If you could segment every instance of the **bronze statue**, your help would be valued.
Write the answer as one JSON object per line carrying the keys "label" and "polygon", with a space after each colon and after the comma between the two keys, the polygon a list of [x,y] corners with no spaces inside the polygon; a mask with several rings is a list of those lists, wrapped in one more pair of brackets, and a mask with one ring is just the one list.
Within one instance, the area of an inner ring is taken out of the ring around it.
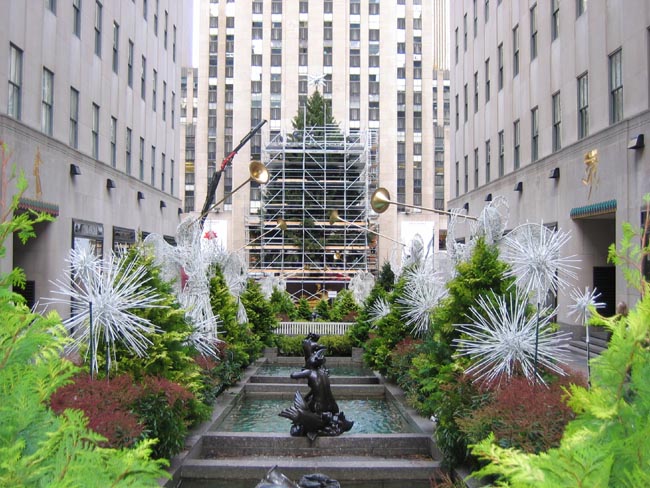
{"label": "bronze statue", "polygon": [[325,436],[337,436],[351,429],[354,423],[346,419],[344,413],[340,412],[331,390],[329,373],[324,366],[325,360],[325,348],[316,342],[320,337],[311,332],[303,342],[303,349],[305,356],[305,367],[299,372],[295,372],[290,375],[292,379],[299,379],[306,378],[310,389],[309,393],[303,397],[300,391],[296,391],[293,406],[283,410],[279,415],[292,421],[290,432],[292,436],[306,436],[313,441],[318,435]]}

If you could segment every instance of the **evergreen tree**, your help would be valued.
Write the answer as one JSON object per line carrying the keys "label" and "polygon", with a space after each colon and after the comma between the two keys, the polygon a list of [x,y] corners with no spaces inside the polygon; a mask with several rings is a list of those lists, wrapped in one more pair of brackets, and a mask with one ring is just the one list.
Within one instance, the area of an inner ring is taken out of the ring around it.
{"label": "evergreen tree", "polygon": [[[292,120],[292,125],[295,131],[302,131],[306,129],[320,128],[324,126],[338,125],[332,114],[331,101],[324,99],[317,89],[309,98],[304,106],[300,107],[298,113]],[[314,132],[315,137],[321,137],[323,134],[322,129]],[[298,137],[294,138],[300,140],[302,136]]]}
{"label": "evergreen tree", "polygon": [[260,340],[266,345],[271,346],[273,338],[273,329],[277,327],[278,323],[275,317],[273,309],[270,303],[263,295],[259,284],[249,279],[246,289],[242,295],[241,298],[246,310],[248,318],[248,322],[252,325],[252,331],[259,336]]}

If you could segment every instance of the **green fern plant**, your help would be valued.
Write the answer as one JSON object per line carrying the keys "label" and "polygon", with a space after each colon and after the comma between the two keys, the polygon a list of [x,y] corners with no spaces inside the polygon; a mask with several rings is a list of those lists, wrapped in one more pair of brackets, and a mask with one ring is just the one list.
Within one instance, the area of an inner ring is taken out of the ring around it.
{"label": "green fern plant", "polygon": [[[167,462],[149,460],[152,442],[145,442],[130,450],[103,449],[97,446],[104,439],[87,428],[87,420],[80,411],[69,410],[58,416],[48,406],[49,399],[55,390],[66,384],[78,369],[71,363],[61,358],[67,337],[59,316],[54,312],[44,316],[31,312],[24,304],[23,298],[11,291],[11,286],[24,282],[24,274],[19,269],[0,276],[0,315],[3,323],[0,329],[0,445],[0,486],[23,487],[70,487],[74,486],[125,487],[158,486],[157,479],[169,476],[163,468]],[[20,198],[27,187],[26,179],[21,174],[17,181],[18,191],[8,203],[1,198],[0,231],[0,259],[5,257],[4,240],[15,233],[24,241],[34,236],[34,224],[51,218],[42,214],[27,213],[14,215]],[[0,149],[2,157],[0,183],[3,195],[7,195],[8,182],[12,179],[6,172],[9,159],[6,146],[0,140]]]}

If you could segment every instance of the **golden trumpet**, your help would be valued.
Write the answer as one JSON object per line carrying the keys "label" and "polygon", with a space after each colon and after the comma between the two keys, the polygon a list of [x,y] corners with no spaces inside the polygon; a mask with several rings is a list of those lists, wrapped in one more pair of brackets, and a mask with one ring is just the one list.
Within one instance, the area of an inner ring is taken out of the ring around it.
{"label": "golden trumpet", "polygon": [[402,246],[406,246],[407,245],[388,236],[350,221],[348,221],[340,217],[337,210],[333,210],[330,212],[329,221],[330,225],[334,225],[335,223],[339,221],[366,231],[385,238]]}
{"label": "golden trumpet", "polygon": [[[454,215],[454,213],[447,211],[412,205],[404,203],[397,202],[390,200],[390,193],[386,188],[380,187],[375,190],[371,198],[371,208],[377,213],[382,213],[386,211],[391,203],[393,204],[410,208],[423,210],[440,214],[452,216]],[[466,215],[465,218],[473,220],[477,220],[476,217]]]}

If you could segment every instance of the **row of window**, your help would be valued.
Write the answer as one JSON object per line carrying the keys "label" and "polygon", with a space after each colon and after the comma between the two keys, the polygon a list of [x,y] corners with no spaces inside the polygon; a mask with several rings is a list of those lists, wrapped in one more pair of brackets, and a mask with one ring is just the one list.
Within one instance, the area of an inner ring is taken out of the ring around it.
{"label": "row of window", "polygon": [[[20,120],[21,105],[22,75],[22,51],[10,44],[10,55],[8,115]],[[54,73],[44,66],[42,74],[41,119],[41,132],[51,136],[53,131],[54,96]],[[69,117],[69,145],[77,150],[79,141],[80,103],[80,93],[78,89],[70,86]],[[92,102],[91,125],[91,154],[93,158],[100,159],[100,106]],[[117,117],[110,116],[110,150],[109,159],[112,166],[117,167]],[[131,175],[132,132],[131,128],[127,127],[125,138],[125,172]],[[145,143],[144,138],[140,138],[139,169],[139,178],[144,181],[144,151]],[[156,153],[155,146],[151,146],[151,185],[155,187]],[[165,153],[161,153],[161,190],[165,191],[166,181],[166,158]],[[171,163],[172,175],[170,181],[170,191],[173,195],[173,167],[174,163],[172,158]],[[174,116],[174,110],[172,105],[172,121]]]}
{"label": "row of window", "polygon": [[[560,30],[560,0],[551,0],[550,5],[550,26],[551,42],[559,38]],[[538,35],[537,16],[537,2],[530,7],[530,27],[531,59],[535,59],[537,55],[537,39]],[[475,39],[478,34],[478,0],[473,0],[473,35]],[[587,6],[587,0],[575,0],[575,13],[577,19],[586,12]],[[463,43],[464,51],[467,51],[468,33],[468,12],[463,15]],[[455,62],[458,63],[459,57],[459,27],[455,28]],[[489,22],[490,16],[490,0],[485,0],[484,5],[484,21],[486,25]],[[513,52],[518,54],[518,25],[513,30]],[[500,5],[501,0],[497,1]]]}
{"label": "row of window", "polygon": [[[623,119],[622,53],[620,49],[609,56],[610,88],[610,120],[613,124]],[[583,73],[577,80],[577,118],[578,138],[581,139],[589,135],[589,82],[588,73]],[[551,96],[551,103],[552,123],[551,132],[553,153],[562,148],[562,119],[561,98],[559,90]],[[530,127],[531,163],[539,160],[539,107],[533,107],[530,112]],[[521,166],[520,143],[520,119],[513,121],[512,139],[513,155],[513,169],[517,170]],[[505,135],[503,130],[498,133],[499,154],[498,173],[499,177],[503,176],[505,171]],[[489,182],[491,178],[490,155],[490,140],[485,142],[485,183]],[[479,151],[477,147],[474,151],[474,188],[478,188]],[[464,158],[464,192],[468,191],[469,184],[468,179],[468,157],[467,154]],[[459,165],[456,161],[456,196],[460,195]]]}
{"label": "row of window", "polygon": [[[619,122],[623,119],[623,104],[622,49],[620,48],[608,56],[609,92],[609,119],[610,125]],[[588,108],[589,102],[588,73],[583,73],[577,79],[578,138],[582,139],[589,134],[589,125]],[[484,87],[485,104],[490,101],[490,62],[488,58],[485,62]],[[473,79],[473,91],[474,113],[479,111],[479,73],[475,71]],[[469,102],[468,86],[466,83],[463,88],[463,114],[464,122],[468,122]],[[499,90],[503,89],[502,76],[503,67],[502,58],[502,45],[499,45],[499,66],[498,77]],[[459,96],[458,93],[455,98],[456,106],[455,118],[456,130],[460,127],[459,119],[460,117]],[[557,95],[558,102],[552,104],[553,109],[559,111],[559,92],[553,95],[554,101]],[[558,150],[561,146],[554,143],[554,150]]]}

